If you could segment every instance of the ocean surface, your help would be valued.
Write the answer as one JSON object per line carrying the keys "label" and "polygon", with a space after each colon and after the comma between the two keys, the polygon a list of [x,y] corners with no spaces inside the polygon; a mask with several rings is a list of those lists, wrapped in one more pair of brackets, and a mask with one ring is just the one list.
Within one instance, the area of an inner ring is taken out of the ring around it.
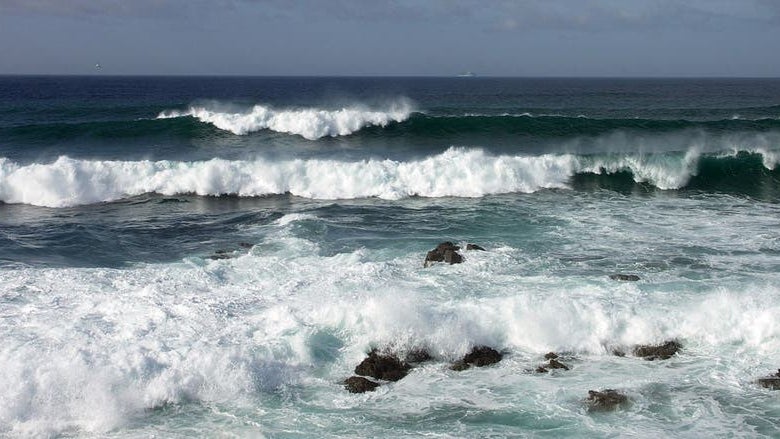
{"label": "ocean surface", "polygon": [[[759,387],[756,380],[780,369],[780,79],[646,79],[20,77],[0,76],[0,399],[0,437],[190,438],[199,437],[340,438],[345,437],[656,437],[661,438],[780,437],[780,392]],[[375,392],[351,394],[341,384],[373,347],[401,356],[423,348],[434,357],[398,382],[384,382]],[[422,267],[426,253],[442,241],[479,244],[488,251],[462,251],[463,264]],[[504,353],[499,364],[456,372],[449,365],[480,344]],[[630,403],[616,411],[593,412],[586,402],[589,390],[617,389]],[[683,350],[668,360],[648,361],[631,354],[632,346],[678,340]],[[534,371],[553,350],[571,370]],[[639,275],[635,283],[609,279],[615,273]]]}

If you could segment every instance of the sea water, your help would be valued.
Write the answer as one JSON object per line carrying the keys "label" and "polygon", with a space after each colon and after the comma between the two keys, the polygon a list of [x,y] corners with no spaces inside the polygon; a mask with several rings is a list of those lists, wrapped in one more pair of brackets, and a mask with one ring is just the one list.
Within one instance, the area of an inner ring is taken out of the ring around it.
{"label": "sea water", "polygon": [[[780,80],[670,80],[449,78],[304,78],[0,77],[0,389],[0,435],[32,437],[780,437],[780,394],[755,384],[780,366]],[[342,383],[374,347],[400,356],[424,348],[434,357],[397,382],[384,382],[374,393],[350,394]],[[497,365],[456,372],[449,365],[480,344],[505,354]],[[588,391],[610,388],[628,396],[628,406],[599,414],[588,410]],[[423,266],[426,252],[445,240],[462,246],[463,264]],[[668,360],[647,361],[630,354],[636,344],[656,344],[677,339],[683,350]],[[558,352],[570,370],[535,373],[549,351]],[[611,280],[615,273],[639,275],[637,283]],[[486,251],[465,251],[466,243],[480,244]]]}

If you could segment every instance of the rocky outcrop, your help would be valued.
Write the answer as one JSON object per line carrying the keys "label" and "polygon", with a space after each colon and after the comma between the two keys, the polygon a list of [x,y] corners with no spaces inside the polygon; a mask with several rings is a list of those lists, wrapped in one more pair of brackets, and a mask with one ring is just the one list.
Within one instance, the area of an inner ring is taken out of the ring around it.
{"label": "rocky outcrop", "polygon": [[363,393],[369,391],[374,391],[380,384],[362,377],[357,376],[353,376],[346,379],[343,383],[346,389],[351,393]]}
{"label": "rocky outcrop", "polygon": [[424,267],[428,267],[435,262],[444,262],[450,264],[463,263],[463,256],[457,251],[461,248],[455,245],[451,242],[447,241],[441,243],[434,249],[427,253],[424,263]]}
{"label": "rocky outcrop", "polygon": [[377,379],[389,381],[397,381],[406,376],[411,368],[409,364],[400,360],[396,355],[382,355],[375,349],[369,353],[367,358],[362,361],[355,369],[355,374],[363,376],[369,376]]}
{"label": "rocky outcrop", "polygon": [[758,379],[757,382],[760,386],[773,390],[780,390],[780,368],[777,373],[768,377]]}
{"label": "rocky outcrop", "polygon": [[641,280],[639,279],[641,278],[637,275],[633,274],[611,274],[609,277],[610,279],[620,281],[626,281],[633,282]]}
{"label": "rocky outcrop", "polygon": [[682,349],[682,346],[678,341],[671,340],[659,345],[638,345],[634,347],[633,354],[638,357],[641,357],[648,361],[659,360],[665,360],[670,358]]}
{"label": "rocky outcrop", "polygon": [[472,366],[481,367],[497,363],[502,360],[502,354],[497,351],[496,350],[486,346],[477,346],[472,349],[472,351],[465,355],[462,359],[457,361],[451,366],[451,370],[459,371],[467,369]]}
{"label": "rocky outcrop", "polygon": [[476,244],[470,243],[468,245],[467,243],[466,250],[469,251],[486,251],[484,248]]}
{"label": "rocky outcrop", "polygon": [[589,390],[589,395],[586,401],[587,402],[589,411],[607,411],[616,410],[628,404],[628,397],[612,389],[606,389],[602,391]]}

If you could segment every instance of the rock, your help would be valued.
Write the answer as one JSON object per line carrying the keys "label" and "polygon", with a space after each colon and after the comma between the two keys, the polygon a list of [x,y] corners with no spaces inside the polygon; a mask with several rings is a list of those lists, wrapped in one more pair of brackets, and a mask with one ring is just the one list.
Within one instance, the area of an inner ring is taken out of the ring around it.
{"label": "rock", "polygon": [[467,354],[466,354],[462,360],[465,364],[481,367],[497,363],[502,360],[502,356],[498,351],[486,346],[476,346]]}
{"label": "rock", "polygon": [[424,263],[424,267],[428,267],[434,262],[446,262],[450,264],[454,264],[463,262],[463,257],[457,252],[461,248],[448,241],[441,243],[435,248],[427,253]]}
{"label": "rock", "polygon": [[780,390],[780,368],[777,373],[768,377],[757,379],[757,383],[763,387],[773,390]]}
{"label": "rock", "polygon": [[633,352],[635,356],[641,357],[648,361],[669,359],[670,358],[682,349],[682,345],[678,342],[673,340],[672,341],[668,341],[660,345],[638,345],[634,347]]}
{"label": "rock", "polygon": [[393,355],[380,355],[375,348],[369,353],[367,358],[362,361],[355,369],[355,374],[365,376],[369,376],[378,379],[390,381],[397,381],[406,376],[411,368],[410,365],[402,361]]}
{"label": "rock", "polygon": [[352,376],[344,381],[345,388],[351,393],[363,393],[369,391],[374,391],[380,384],[362,377],[356,376]]}
{"label": "rock", "polygon": [[475,250],[480,251],[486,251],[484,248],[478,245],[469,243],[468,245],[467,243],[466,250],[469,251]]}
{"label": "rock", "polygon": [[462,360],[457,360],[459,361],[454,362],[450,367],[451,370],[456,371],[461,371],[466,370],[470,368],[469,364]]}
{"label": "rock", "polygon": [[245,242],[241,242],[237,245],[242,248],[252,248],[253,246],[253,244]]}
{"label": "rock", "polygon": [[211,255],[210,254],[209,259],[216,260],[228,259],[232,257],[232,253],[227,250],[223,249],[219,249],[214,252],[215,253]]}
{"label": "rock", "polygon": [[559,356],[554,352],[550,352],[546,354],[545,354],[544,358],[549,360],[553,359],[557,359]]}
{"label": "rock", "polygon": [[621,349],[617,348],[612,351],[613,356],[614,355],[620,357],[625,357],[626,353]]}
{"label": "rock", "polygon": [[541,373],[545,373],[553,369],[558,369],[569,370],[569,367],[555,359],[556,358],[551,358],[549,362],[540,366],[536,370],[536,372]]}
{"label": "rock", "polygon": [[603,391],[598,391],[590,390],[587,400],[589,411],[606,411],[615,410],[628,403],[628,398],[624,395],[613,389],[606,389]]}
{"label": "rock", "polygon": [[631,274],[613,274],[609,276],[610,279],[620,281],[629,281],[633,282],[641,280],[639,279],[641,278],[637,275]]}
{"label": "rock", "polygon": [[414,364],[421,363],[433,360],[433,358],[427,350],[423,349],[414,349],[407,354],[405,358],[405,362]]}

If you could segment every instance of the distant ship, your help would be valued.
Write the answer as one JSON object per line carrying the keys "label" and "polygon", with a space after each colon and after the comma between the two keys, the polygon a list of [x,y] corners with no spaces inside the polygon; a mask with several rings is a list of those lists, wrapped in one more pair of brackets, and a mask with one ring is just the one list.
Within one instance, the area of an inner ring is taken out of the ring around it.
{"label": "distant ship", "polygon": [[468,71],[467,72],[461,73],[456,76],[460,77],[474,77],[476,76],[475,73]]}

